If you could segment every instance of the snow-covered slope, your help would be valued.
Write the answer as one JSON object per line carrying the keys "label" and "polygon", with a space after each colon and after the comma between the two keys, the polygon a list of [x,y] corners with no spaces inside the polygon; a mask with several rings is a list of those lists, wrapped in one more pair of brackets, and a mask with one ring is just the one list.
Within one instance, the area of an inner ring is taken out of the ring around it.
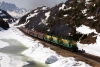
{"label": "snow-covered slope", "polygon": [[0,9],[7,11],[11,16],[19,18],[20,17],[21,17],[31,11],[29,10],[24,9],[26,8],[19,8],[14,4],[9,3],[2,1],[4,2],[0,2]]}
{"label": "snow-covered slope", "polygon": [[[75,58],[71,57],[63,57],[59,55],[54,51],[49,48],[45,48],[40,42],[39,44],[39,41],[33,39],[25,35],[19,30],[15,27],[14,27],[11,25],[10,24],[11,28],[9,30],[5,31],[1,31],[0,33],[0,43],[5,44],[2,46],[0,46],[0,48],[5,48],[3,47],[9,46],[9,44],[5,42],[4,43],[1,39],[13,39],[17,40],[23,44],[28,47],[28,49],[22,52],[22,54],[32,58],[32,60],[40,62],[44,64],[48,61],[48,62],[52,64],[48,64],[48,67],[93,67],[81,61],[77,61]],[[14,60],[10,58],[11,56],[7,54],[4,54],[0,53],[0,56],[2,56],[1,62],[0,63],[1,63],[1,67],[9,67],[7,66],[12,67],[23,67],[24,64],[25,66],[25,62],[20,61],[20,63],[18,63],[18,60],[17,62],[14,58]],[[56,58],[57,60],[53,62],[54,61],[50,61],[54,59]],[[5,60],[6,62],[6,63],[4,62]],[[49,60],[50,58],[51,60]],[[15,60],[16,62],[15,64]],[[11,64],[12,63],[14,64]]]}
{"label": "snow-covered slope", "polygon": [[[83,25],[81,26],[77,28],[76,27],[77,32],[82,33],[84,37],[85,34],[88,35],[92,34],[93,35],[89,38],[91,39],[86,40],[89,41],[87,43],[84,44],[80,43],[81,37],[80,39],[77,43],[77,47],[78,45],[79,50],[83,50],[81,49],[85,50],[85,52],[93,55],[100,56],[100,33],[97,33],[95,29],[91,29],[90,27]],[[88,43],[90,41],[95,38],[96,38],[96,42],[88,44]]]}

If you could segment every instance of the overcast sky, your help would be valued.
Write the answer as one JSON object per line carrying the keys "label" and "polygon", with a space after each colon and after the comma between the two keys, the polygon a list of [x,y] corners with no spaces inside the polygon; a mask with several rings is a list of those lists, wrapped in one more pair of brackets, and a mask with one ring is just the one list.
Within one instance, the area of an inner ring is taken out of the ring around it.
{"label": "overcast sky", "polygon": [[59,3],[65,2],[67,0],[0,0],[1,2],[4,1],[10,3],[16,4],[17,7],[30,9],[34,9],[41,6],[46,6],[51,7]]}

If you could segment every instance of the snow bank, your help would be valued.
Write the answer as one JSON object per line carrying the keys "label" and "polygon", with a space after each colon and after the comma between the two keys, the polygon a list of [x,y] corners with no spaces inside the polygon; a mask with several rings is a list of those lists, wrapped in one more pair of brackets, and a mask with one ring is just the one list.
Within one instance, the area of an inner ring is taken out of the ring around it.
{"label": "snow bank", "polygon": [[66,66],[71,67],[92,67],[90,66],[89,65],[85,63],[80,61],[76,61],[75,58],[71,57],[63,57],[55,53],[56,52],[50,49],[51,48],[46,48],[41,44],[37,42],[35,42],[34,46],[31,47],[27,50],[22,53],[23,54],[32,58],[33,58],[33,60],[43,63],[44,63],[48,60],[47,59],[53,56],[57,59],[56,60],[52,59],[55,61],[50,60],[52,61],[49,60],[50,63],[51,61],[51,64],[47,64],[51,67],[68,67]]}
{"label": "snow bank", "polygon": [[95,29],[92,29],[87,26],[83,25],[79,26],[81,27],[76,28],[76,31],[82,33],[83,34],[87,34],[87,35],[93,32],[98,35],[93,36],[96,37],[97,37],[96,42],[97,43],[91,44],[82,44],[79,42],[77,42],[77,47],[78,45],[79,50],[83,50],[81,49],[85,50],[85,52],[93,55],[100,56],[100,33],[97,33]]}
{"label": "snow bank", "polygon": [[96,43],[92,44],[82,44],[78,42],[77,41],[77,45],[79,49],[79,50],[83,50],[81,49],[85,50],[85,52],[93,55],[100,56],[100,35],[97,35]]}
{"label": "snow bank", "polygon": [[90,27],[83,25],[79,26],[81,27],[76,28],[76,31],[83,34],[89,34],[93,32],[97,34],[96,30],[95,29],[91,29]]}

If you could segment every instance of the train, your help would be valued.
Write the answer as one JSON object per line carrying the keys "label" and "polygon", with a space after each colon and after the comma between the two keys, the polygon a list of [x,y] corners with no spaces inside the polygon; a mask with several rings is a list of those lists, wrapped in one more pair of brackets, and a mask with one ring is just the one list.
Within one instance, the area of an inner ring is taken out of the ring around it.
{"label": "train", "polygon": [[65,38],[60,38],[56,36],[47,34],[45,33],[43,33],[31,30],[27,28],[23,27],[19,27],[20,30],[27,34],[31,36],[45,41],[51,43],[56,44],[56,45],[64,48],[75,52],[79,49],[78,48],[76,42],[73,40]]}

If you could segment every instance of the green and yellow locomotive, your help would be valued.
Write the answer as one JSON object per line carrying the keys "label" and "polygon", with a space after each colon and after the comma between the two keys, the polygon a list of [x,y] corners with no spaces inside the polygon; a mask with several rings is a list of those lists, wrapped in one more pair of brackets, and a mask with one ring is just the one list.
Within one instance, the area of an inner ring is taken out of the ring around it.
{"label": "green and yellow locomotive", "polygon": [[71,40],[64,38],[66,39],[62,38],[59,38],[55,36],[49,35],[45,35],[44,38],[44,40],[54,43],[59,46],[62,46],[73,51],[77,51],[78,49],[78,48],[75,41]]}
{"label": "green and yellow locomotive", "polygon": [[76,42],[74,40],[65,38],[61,38],[53,35],[50,35],[39,32],[33,31],[26,28],[20,27],[19,29],[28,34],[34,37],[38,38],[42,40],[46,40],[45,41],[53,43],[57,45],[58,46],[60,46],[73,51],[77,51],[78,49]]}

